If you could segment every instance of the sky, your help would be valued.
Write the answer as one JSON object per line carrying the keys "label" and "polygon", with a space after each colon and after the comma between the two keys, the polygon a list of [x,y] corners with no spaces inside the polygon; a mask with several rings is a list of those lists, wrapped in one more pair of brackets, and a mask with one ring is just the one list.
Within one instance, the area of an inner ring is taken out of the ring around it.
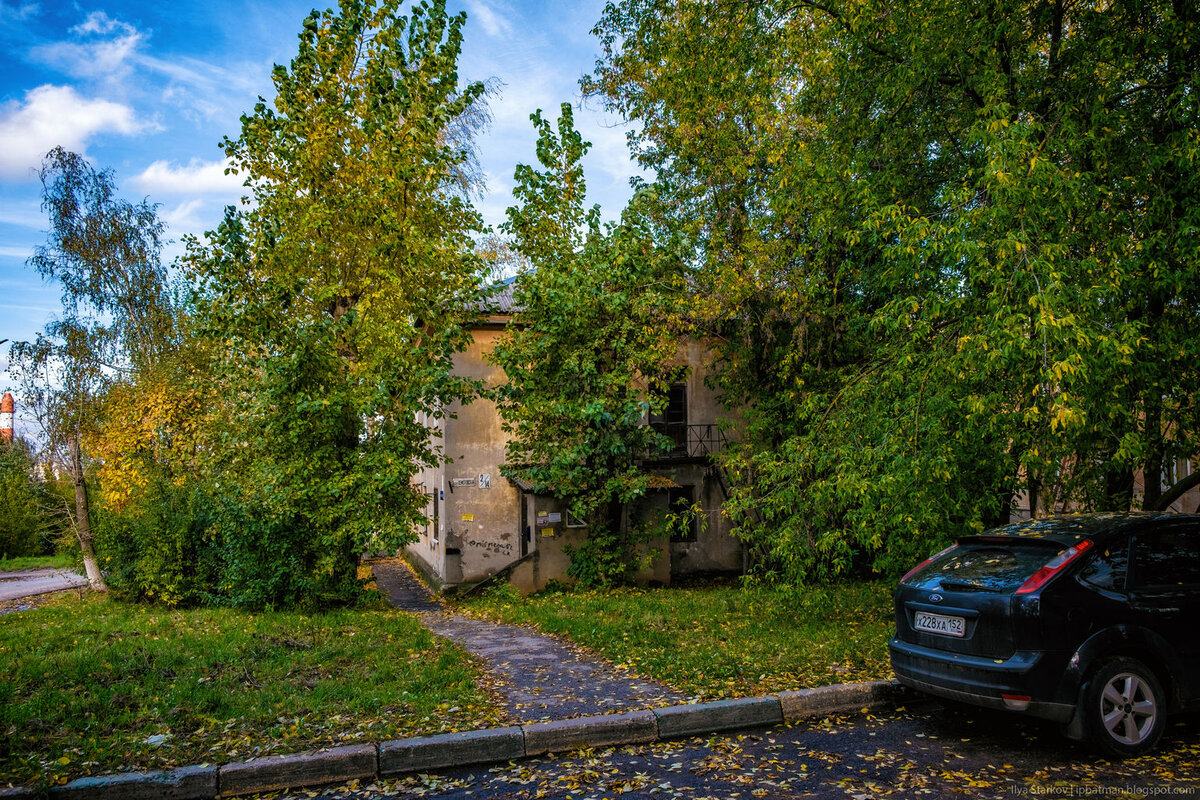
{"label": "sky", "polygon": [[[44,154],[57,145],[85,155],[94,166],[112,170],[122,198],[157,203],[171,240],[165,257],[169,261],[182,252],[180,238],[215,228],[225,205],[236,202],[243,192],[239,179],[225,175],[221,138],[239,134],[241,114],[251,111],[258,97],[273,98],[270,69],[295,57],[302,20],[313,7],[324,9],[337,0],[221,0],[158,2],[123,0],[79,0],[75,2],[0,0],[0,340],[29,340],[58,312],[61,294],[25,264],[36,245],[44,242],[49,222],[41,207],[37,169]],[[578,79],[593,69],[600,47],[590,32],[601,15],[604,0],[450,0],[450,10],[468,12],[458,73],[464,81],[499,79],[502,91],[492,102],[493,125],[478,141],[488,189],[478,206],[488,224],[499,224],[510,201],[515,164],[533,162],[535,136],[528,116],[539,107],[556,119],[560,102],[574,104],[576,126],[594,146],[584,161],[590,201],[601,204],[605,218],[616,219],[630,195],[629,178],[638,172],[628,157],[625,124],[579,93]],[[11,377],[0,374],[0,391],[12,390]],[[1,344],[0,369],[5,367],[9,344]]]}

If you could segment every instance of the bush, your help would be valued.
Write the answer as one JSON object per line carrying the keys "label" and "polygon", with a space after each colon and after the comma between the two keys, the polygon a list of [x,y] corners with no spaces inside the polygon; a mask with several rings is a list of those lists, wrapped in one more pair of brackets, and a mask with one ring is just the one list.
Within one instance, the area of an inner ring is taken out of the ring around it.
{"label": "bush", "polygon": [[26,448],[20,442],[0,444],[0,557],[14,557],[44,554],[52,527],[45,508],[46,490],[34,476],[34,464]]}
{"label": "bush", "polygon": [[211,600],[219,604],[248,609],[303,608],[309,609],[328,608],[353,604],[360,599],[362,583],[357,576],[357,559],[354,553],[330,546],[329,538],[295,512],[282,515],[249,498],[220,497],[214,505],[216,512],[211,532],[215,543],[210,555],[220,574],[220,583],[213,588]]}
{"label": "bush", "polygon": [[602,523],[591,526],[586,539],[576,546],[567,545],[563,548],[570,560],[567,570],[569,576],[576,579],[578,587],[582,589],[604,589],[631,584],[639,571],[650,567],[660,554],[656,548],[644,553],[639,551],[639,545],[669,536],[669,531],[661,526],[636,524],[624,529],[618,529],[614,525]]}
{"label": "bush", "polygon": [[143,492],[119,509],[97,504],[95,515],[95,544],[100,565],[114,594],[124,599],[161,603],[171,606],[196,606],[207,600],[211,587],[218,579],[207,539],[208,518],[206,497],[196,489],[184,489],[160,478],[151,480]]}
{"label": "bush", "polygon": [[332,552],[325,537],[295,514],[284,516],[270,510],[254,498],[179,487],[166,480],[154,480],[136,498],[120,509],[102,508],[97,512],[96,543],[101,564],[114,595],[129,600],[187,607],[201,605],[234,607],[252,610],[296,608],[313,609],[353,605],[361,598],[361,583],[356,572],[357,560],[352,552]]}

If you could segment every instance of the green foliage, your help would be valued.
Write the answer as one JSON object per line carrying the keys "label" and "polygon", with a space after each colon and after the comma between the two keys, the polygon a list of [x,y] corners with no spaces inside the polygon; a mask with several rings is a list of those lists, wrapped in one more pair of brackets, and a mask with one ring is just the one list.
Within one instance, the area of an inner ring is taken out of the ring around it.
{"label": "green foliage", "polygon": [[942,541],[1006,519],[1022,490],[1036,513],[1067,507],[1126,508],[1133,504],[1133,474],[1145,473],[1145,505],[1153,503],[1172,459],[1195,453],[1200,445],[1198,243],[1196,70],[1200,28],[1192,3],[1087,4],[1018,0],[978,8],[937,0],[887,8],[857,2],[676,4],[665,0],[629,0],[608,6],[597,30],[606,53],[585,87],[638,124],[634,148],[645,166],[656,171],[655,223],[697,242],[690,273],[695,321],[719,348],[720,383],[727,406],[744,408],[745,437],[726,457],[736,488],[730,510],[761,572],[796,580],[866,572],[895,572]]}
{"label": "green foliage", "polygon": [[534,624],[547,633],[561,635],[643,675],[652,676],[692,697],[710,699],[752,696],[828,684],[887,678],[891,675],[886,642],[893,628],[890,583],[883,582],[845,584],[788,588],[751,587],[545,592],[515,601],[498,598],[471,599],[462,605],[468,612],[507,623]]}
{"label": "green foliage", "polygon": [[4,559],[0,559],[0,572],[12,572],[45,569],[67,569],[78,568],[78,558],[73,555],[37,555]]}
{"label": "green foliage", "polygon": [[101,503],[96,511],[95,539],[98,558],[111,590],[118,598],[174,606],[195,606],[215,597],[225,599],[217,588],[224,580],[223,565],[214,559],[207,529],[211,521],[211,502],[196,486],[179,486],[158,474],[134,500],[119,507]]}
{"label": "green foliage", "polygon": [[639,461],[664,446],[664,439],[647,425],[647,414],[664,406],[663,390],[684,373],[676,354],[678,331],[670,325],[675,294],[672,279],[678,272],[677,253],[668,245],[655,245],[642,212],[648,199],[636,196],[619,225],[600,226],[598,209],[584,210],[585,182],[580,161],[589,146],[575,130],[569,103],[562,105],[556,132],[538,111],[531,117],[539,133],[537,155],[541,170],[521,164],[516,171],[518,206],[509,208],[506,226],[514,249],[531,267],[517,278],[515,301],[520,310],[508,338],[497,346],[492,357],[504,369],[508,382],[495,394],[508,433],[506,474],[522,478],[541,491],[567,499],[574,514],[589,524],[588,541],[572,551],[570,573],[588,586],[623,582],[630,574],[633,539],[622,519],[624,505],[646,493],[649,480]]}
{"label": "green foliage", "polygon": [[6,559],[21,556],[44,555],[45,532],[48,527],[47,511],[44,507],[45,491],[39,482],[35,480],[33,463],[26,449],[18,442],[12,443],[0,442],[0,558]]}
{"label": "green foliage", "polygon": [[78,542],[92,588],[105,588],[93,551],[92,516],[85,475],[94,456],[92,444],[109,432],[120,432],[124,419],[104,419],[103,400],[115,385],[136,383],[178,346],[178,309],[167,287],[166,270],[161,259],[163,225],[154,206],[146,201],[136,204],[118,198],[112,171],[97,171],[81,156],[58,147],[47,153],[40,175],[43,185],[43,208],[50,216],[47,244],[38,248],[29,262],[43,278],[57,282],[62,288],[62,314],[31,342],[14,343],[10,359],[21,386],[21,403],[37,419],[45,438],[41,459],[73,477],[73,513],[68,515]]}
{"label": "green foliage", "polygon": [[580,588],[604,588],[631,584],[638,570],[650,567],[658,550],[643,552],[639,545],[651,540],[658,531],[619,528],[615,525],[598,525],[590,529],[586,538],[579,545],[566,544],[563,549],[570,560],[566,573],[575,580]]}
{"label": "green foliage", "polygon": [[466,653],[421,627],[411,616],[387,611],[340,611],[308,616],[293,612],[249,613],[228,609],[176,610],[125,604],[109,599],[69,595],[36,610],[0,616],[0,725],[7,732],[0,745],[0,783],[59,782],[84,775],[249,759],[258,756],[500,725],[500,712],[478,687],[481,677]]}
{"label": "green foliage", "polygon": [[420,3],[405,17],[396,1],[343,0],[337,11],[315,12],[305,20],[296,58],[272,72],[278,96],[243,117],[241,137],[224,142],[235,172],[244,175],[255,202],[244,211],[231,210],[205,245],[193,241],[188,258],[202,330],[212,344],[213,367],[206,393],[226,401],[211,420],[205,467],[212,494],[221,498],[209,529],[222,564],[239,578],[229,598],[241,606],[344,602],[356,595],[355,560],[364,547],[390,550],[409,540],[426,502],[409,484],[412,473],[442,458],[416,412],[440,415],[442,407],[475,391],[472,382],[451,375],[453,355],[466,343],[465,312],[477,298],[478,278],[471,234],[482,226],[468,199],[473,165],[470,135],[485,120],[483,84],[458,85],[456,67],[464,15],[448,16],[443,2]]}

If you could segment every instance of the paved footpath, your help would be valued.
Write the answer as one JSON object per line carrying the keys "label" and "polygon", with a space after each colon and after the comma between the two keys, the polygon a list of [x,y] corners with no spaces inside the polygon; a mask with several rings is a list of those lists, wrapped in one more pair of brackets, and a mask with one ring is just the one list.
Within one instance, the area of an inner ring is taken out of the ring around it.
{"label": "paved footpath", "polygon": [[685,702],[683,695],[664,686],[627,673],[560,640],[520,626],[492,623],[454,614],[434,599],[401,560],[389,559],[371,563],[376,583],[396,608],[416,613],[423,625],[483,660],[492,674],[503,705],[516,722],[536,722],[657,707]]}
{"label": "paved footpath", "polygon": [[44,569],[22,572],[0,573],[0,603],[20,598],[28,597],[87,585],[87,581],[83,576],[67,570]]}

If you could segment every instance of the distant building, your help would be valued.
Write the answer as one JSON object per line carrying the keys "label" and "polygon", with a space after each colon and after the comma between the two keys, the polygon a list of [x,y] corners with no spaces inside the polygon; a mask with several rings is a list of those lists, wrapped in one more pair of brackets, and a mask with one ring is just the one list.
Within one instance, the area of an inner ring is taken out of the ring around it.
{"label": "distant building", "polygon": [[[444,419],[423,418],[422,422],[441,433],[436,442],[451,462],[425,470],[415,477],[416,488],[426,495],[428,523],[407,550],[430,581],[442,587],[477,582],[505,570],[509,581],[526,593],[544,588],[551,580],[567,581],[568,558],[563,546],[585,540],[589,529],[571,516],[562,500],[501,476],[507,438],[495,403],[481,398],[468,404],[454,403]],[[647,548],[658,552],[651,568],[637,575],[639,582],[669,584],[673,578],[695,574],[741,571],[743,564],[741,544],[730,534],[730,522],[721,512],[726,490],[722,476],[710,457],[726,442],[716,423],[724,411],[704,380],[712,365],[708,350],[698,342],[681,343],[679,355],[692,368],[685,382],[671,387],[665,414],[648,421],[675,442],[673,451],[645,462],[655,488],[639,503],[627,509],[624,524],[629,525],[639,515],[665,511],[670,506],[699,504],[703,514],[693,526],[683,526],[670,538],[648,544]],[[474,327],[472,344],[455,358],[456,374],[485,381],[490,387],[504,383],[503,369],[486,360],[513,317],[511,282],[491,299],[489,313]]]}

